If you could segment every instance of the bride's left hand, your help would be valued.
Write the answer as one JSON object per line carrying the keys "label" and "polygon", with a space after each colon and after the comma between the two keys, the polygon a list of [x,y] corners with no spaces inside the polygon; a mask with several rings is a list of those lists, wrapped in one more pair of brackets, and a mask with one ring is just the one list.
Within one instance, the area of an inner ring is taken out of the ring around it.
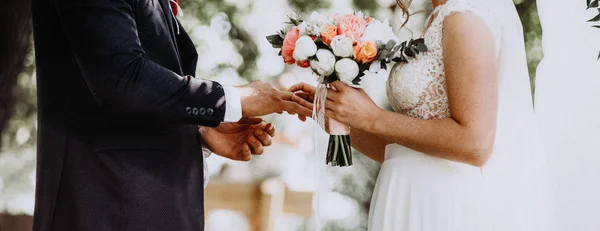
{"label": "bride's left hand", "polygon": [[325,115],[351,127],[367,131],[372,130],[373,124],[379,113],[384,110],[377,106],[364,90],[351,87],[339,81],[336,81],[330,84],[335,88],[335,90],[329,89],[327,95],[327,100],[325,104],[326,110]]}

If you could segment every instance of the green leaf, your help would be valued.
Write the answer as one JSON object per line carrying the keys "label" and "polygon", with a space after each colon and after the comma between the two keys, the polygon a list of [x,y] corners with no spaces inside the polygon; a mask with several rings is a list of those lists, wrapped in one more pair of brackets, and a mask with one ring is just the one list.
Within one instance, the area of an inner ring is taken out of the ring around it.
{"label": "green leaf", "polygon": [[597,8],[599,5],[599,0],[587,0],[589,1],[588,6],[587,10],[588,9],[593,8]]}
{"label": "green leaf", "polygon": [[378,40],[375,42],[378,50],[381,50],[386,48],[386,47],[383,43],[382,41]]}
{"label": "green leaf", "polygon": [[328,84],[334,82],[338,80],[338,76],[337,78],[336,73],[332,73],[334,74],[328,76],[324,78],[323,83],[324,84]]}
{"label": "green leaf", "polygon": [[390,52],[391,50],[391,49],[398,43],[394,40],[389,40],[386,45],[386,49],[387,47]]}
{"label": "green leaf", "polygon": [[422,53],[427,51],[427,47],[424,43],[420,43],[415,46],[417,51],[421,52]]}
{"label": "green leaf", "polygon": [[278,54],[278,56],[281,56],[282,54],[282,50],[280,50]]}
{"label": "green leaf", "polygon": [[598,60],[600,60],[600,52],[597,59]]}
{"label": "green leaf", "polygon": [[591,27],[600,28],[600,25],[595,25]]}
{"label": "green leaf", "polygon": [[593,18],[587,21],[590,22],[595,22],[600,21],[600,12],[598,15]]}
{"label": "green leaf", "polygon": [[283,44],[284,40],[279,34],[276,34],[268,36],[266,38],[268,41],[273,47],[274,48],[281,48]]}

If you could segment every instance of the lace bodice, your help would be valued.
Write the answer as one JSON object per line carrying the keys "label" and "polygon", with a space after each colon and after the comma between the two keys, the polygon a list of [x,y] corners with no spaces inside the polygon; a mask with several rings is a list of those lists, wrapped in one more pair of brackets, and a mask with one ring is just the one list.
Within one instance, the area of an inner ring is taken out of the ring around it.
{"label": "lace bodice", "polygon": [[446,118],[452,116],[449,109],[448,98],[445,83],[446,83],[443,59],[442,38],[443,21],[449,15],[456,12],[460,12],[469,11],[474,13],[484,20],[493,33],[496,40],[497,54],[500,42],[500,29],[495,22],[495,18],[491,14],[479,0],[448,0],[445,4],[437,7],[432,14],[433,20],[425,33],[424,38],[428,51],[419,55],[413,59],[409,59],[408,63],[397,64],[391,69],[389,79],[387,85],[387,92],[390,104],[395,111],[414,118],[431,119]]}

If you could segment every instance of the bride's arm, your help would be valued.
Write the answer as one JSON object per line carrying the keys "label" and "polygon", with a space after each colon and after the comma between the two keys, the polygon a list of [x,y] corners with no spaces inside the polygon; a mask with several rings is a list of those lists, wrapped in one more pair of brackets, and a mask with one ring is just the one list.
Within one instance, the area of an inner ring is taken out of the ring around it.
{"label": "bride's arm", "polygon": [[339,82],[333,84],[340,92],[329,91],[326,115],[360,130],[364,130],[379,136],[387,137],[391,141],[430,155],[465,163],[476,166],[482,166],[490,156],[493,147],[496,125],[498,93],[498,67],[493,37],[491,32],[480,18],[469,12],[457,13],[447,17],[444,23],[443,42],[446,79],[446,86],[452,118],[426,120],[413,118],[378,108],[364,92],[347,86]]}
{"label": "bride's arm", "polygon": [[354,148],[366,156],[380,163],[384,161],[385,148],[389,143],[387,140],[379,136],[364,131],[356,128],[351,128],[351,143],[353,148]]}

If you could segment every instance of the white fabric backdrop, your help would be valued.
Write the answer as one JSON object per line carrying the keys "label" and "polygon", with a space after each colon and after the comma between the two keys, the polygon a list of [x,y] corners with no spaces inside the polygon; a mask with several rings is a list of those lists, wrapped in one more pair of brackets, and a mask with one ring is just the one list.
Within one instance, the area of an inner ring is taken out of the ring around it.
{"label": "white fabric backdrop", "polygon": [[598,13],[596,9],[586,11],[585,0],[537,0],[538,7],[543,33],[543,47],[544,57],[537,69],[535,103],[536,114],[550,166],[554,199],[556,226],[551,230],[562,231],[570,230],[583,231],[600,230],[600,61],[596,60],[600,47],[600,29],[594,28],[586,21]]}

